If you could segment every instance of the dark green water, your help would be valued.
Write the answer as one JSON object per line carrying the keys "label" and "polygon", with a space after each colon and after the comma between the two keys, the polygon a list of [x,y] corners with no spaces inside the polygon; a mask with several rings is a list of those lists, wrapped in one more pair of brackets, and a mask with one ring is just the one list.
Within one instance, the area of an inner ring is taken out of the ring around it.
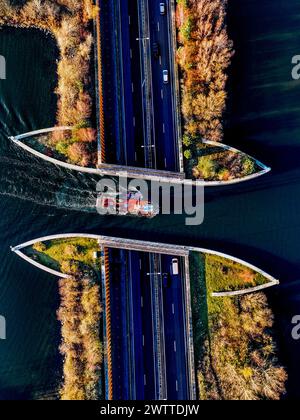
{"label": "dark green water", "polygon": [[152,220],[107,217],[103,218],[88,210],[93,201],[96,180],[62,170],[33,158],[11,145],[7,139],[7,135],[53,125],[55,113],[55,98],[51,93],[55,84],[55,57],[57,53],[54,42],[37,32],[6,30],[0,32],[0,54],[6,56],[8,64],[8,80],[0,82],[0,231],[1,272],[0,277],[0,314],[7,316],[8,339],[0,342],[0,398],[30,398],[35,391],[51,385],[59,373],[60,361],[57,353],[58,325],[55,319],[57,304],[57,281],[22,261],[10,253],[9,246],[47,234],[67,232],[87,232],[213,248],[246,259],[281,279],[281,287],[271,292],[270,297],[275,312],[282,353],[290,374],[289,396],[300,398],[300,343],[291,340],[291,318],[300,312],[300,265],[299,248],[300,226],[300,171],[299,162],[300,140],[300,83],[291,80],[291,57],[300,53],[300,5],[298,0],[248,0],[230,0],[229,21],[237,51],[232,70],[231,88],[232,92],[228,114],[229,122],[226,130],[227,142],[254,155],[273,168],[272,174],[252,182],[221,189],[206,190],[206,222],[200,227],[186,227],[182,216],[160,216]]}

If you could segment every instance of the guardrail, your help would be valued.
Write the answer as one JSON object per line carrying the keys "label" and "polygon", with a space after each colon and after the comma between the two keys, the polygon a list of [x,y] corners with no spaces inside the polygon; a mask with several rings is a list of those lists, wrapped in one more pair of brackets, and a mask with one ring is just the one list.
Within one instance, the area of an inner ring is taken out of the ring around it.
{"label": "guardrail", "polygon": [[100,0],[95,0],[95,4],[99,10],[94,20],[94,33],[95,41],[94,45],[95,67],[95,71],[96,103],[98,134],[97,133],[98,153],[98,164],[102,164],[105,160],[105,135],[104,114],[103,91],[102,64],[102,54],[101,35],[100,12]]}
{"label": "guardrail", "polygon": [[[105,296],[105,346],[106,350],[107,374],[107,380],[108,400],[113,400],[113,381],[112,350],[112,344],[111,321],[111,311],[110,288],[110,281],[109,258],[108,250],[105,246],[103,249],[104,258],[105,276],[104,280]],[[103,246],[102,244],[99,240],[99,245]]]}
{"label": "guardrail", "polygon": [[277,280],[273,280],[275,281],[270,281],[270,282],[263,285],[258,286],[241,290],[233,291],[220,292],[216,292],[212,293],[212,297],[229,297],[240,296],[264,290],[280,284],[281,283]]}
{"label": "guardrail", "polygon": [[188,359],[189,383],[189,396],[190,400],[196,400],[197,387],[196,383],[194,350],[193,327],[192,305],[191,300],[190,277],[189,259],[189,255],[184,258],[184,283],[184,292],[186,315],[186,348]]}
{"label": "guardrail", "polygon": [[39,263],[25,254],[20,251],[21,247],[20,249],[14,248],[11,247],[11,250],[17,254],[20,257],[34,266],[48,273],[60,278],[69,279],[67,278],[72,278],[72,276],[55,270],[49,268],[44,265]]}

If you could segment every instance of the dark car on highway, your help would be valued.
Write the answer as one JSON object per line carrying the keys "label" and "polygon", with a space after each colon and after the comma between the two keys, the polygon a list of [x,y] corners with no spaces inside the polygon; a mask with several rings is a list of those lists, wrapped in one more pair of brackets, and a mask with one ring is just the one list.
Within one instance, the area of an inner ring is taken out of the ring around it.
{"label": "dark car on highway", "polygon": [[154,43],[153,44],[153,55],[155,59],[159,59],[160,55],[161,55],[160,50],[160,45],[156,42]]}
{"label": "dark car on highway", "polygon": [[170,273],[164,273],[163,276],[163,287],[165,288],[169,288],[171,285],[172,279]]}

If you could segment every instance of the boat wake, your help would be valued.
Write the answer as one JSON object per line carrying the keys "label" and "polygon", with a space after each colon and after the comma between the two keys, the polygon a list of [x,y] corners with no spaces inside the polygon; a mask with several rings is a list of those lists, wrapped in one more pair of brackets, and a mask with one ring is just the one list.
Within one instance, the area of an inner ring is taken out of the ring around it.
{"label": "boat wake", "polygon": [[52,165],[48,165],[35,158],[15,155],[17,156],[0,156],[0,196],[8,196],[23,200],[29,201],[35,204],[44,205],[62,209],[86,212],[96,212],[96,184],[99,180],[85,175],[79,174],[56,167]]}

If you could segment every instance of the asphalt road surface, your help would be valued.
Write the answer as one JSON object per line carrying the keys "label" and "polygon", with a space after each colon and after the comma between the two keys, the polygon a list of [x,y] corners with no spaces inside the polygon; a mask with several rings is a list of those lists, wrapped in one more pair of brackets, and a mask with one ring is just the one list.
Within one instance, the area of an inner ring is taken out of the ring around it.
{"label": "asphalt road surface", "polygon": [[[101,0],[101,24],[103,60],[105,132],[107,149],[108,163],[116,163],[122,165],[146,167],[150,166],[155,169],[174,171],[178,170],[178,162],[177,143],[174,126],[175,115],[172,98],[173,93],[173,70],[171,56],[171,44],[169,0],[165,0],[166,8],[166,15],[160,15],[160,0],[117,0],[114,5],[106,0]],[[146,9],[149,13],[142,19],[147,23],[146,28],[142,23],[141,4],[146,5]],[[164,70],[169,71],[169,82],[164,84],[163,75]],[[159,57],[154,54],[154,44],[158,45]],[[151,58],[145,67],[143,59],[146,55]],[[150,131],[146,121],[148,116],[152,124]]]}
{"label": "asphalt road surface", "polygon": [[[158,255],[160,272],[152,273],[151,254],[118,250],[110,250],[111,296],[112,318],[113,373],[114,399],[150,400],[156,399],[159,392],[159,369],[165,379],[165,394],[169,400],[181,400],[188,399],[188,378],[187,357],[185,335],[185,312],[183,290],[183,271],[181,271],[181,259],[177,257]],[[161,307],[153,309],[153,277],[154,273],[160,284],[162,295]],[[155,346],[155,337],[154,330],[156,309],[161,316],[161,326],[163,340],[160,347]],[[171,266],[173,257],[178,259],[180,271],[178,275],[173,275]],[[157,350],[162,352],[161,359],[164,363],[157,365]],[[166,283],[163,279],[166,274],[169,279]]]}

